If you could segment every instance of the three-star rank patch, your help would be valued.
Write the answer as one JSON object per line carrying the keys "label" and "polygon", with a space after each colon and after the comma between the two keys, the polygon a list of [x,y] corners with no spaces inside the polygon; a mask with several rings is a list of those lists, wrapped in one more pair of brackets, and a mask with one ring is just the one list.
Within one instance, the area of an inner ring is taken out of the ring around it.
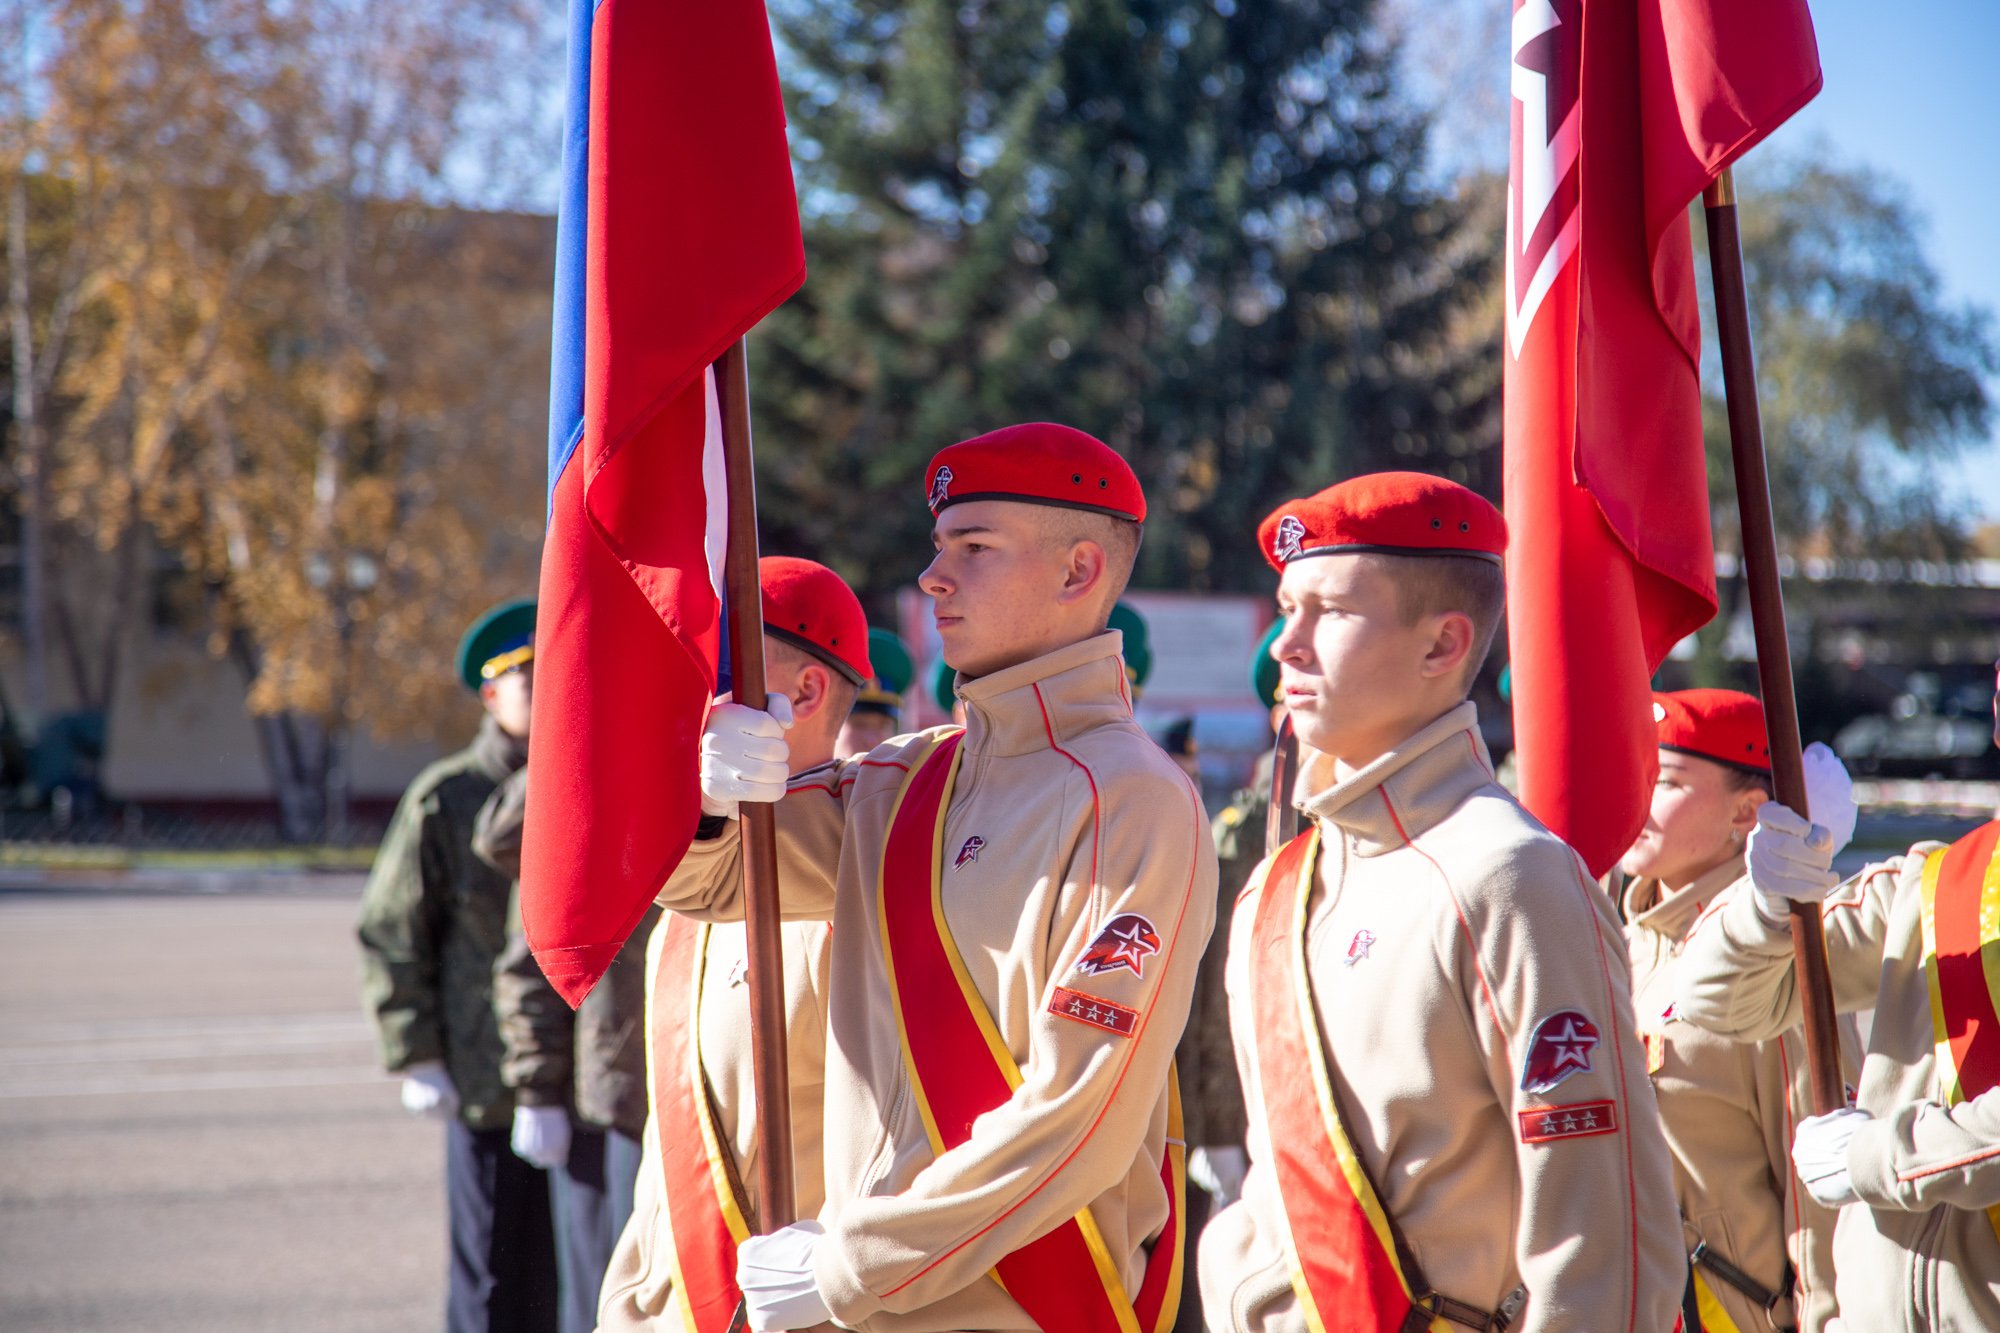
{"label": "three-star rank patch", "polygon": [[1519,1111],[1517,1115],[1521,1142],[1528,1144],[1554,1142],[1614,1133],[1618,1130],[1615,1100],[1604,1100]]}
{"label": "three-star rank patch", "polygon": [[1058,987],[1053,990],[1048,1012],[1128,1038],[1135,1032],[1140,1012],[1129,1007],[1067,988]]}

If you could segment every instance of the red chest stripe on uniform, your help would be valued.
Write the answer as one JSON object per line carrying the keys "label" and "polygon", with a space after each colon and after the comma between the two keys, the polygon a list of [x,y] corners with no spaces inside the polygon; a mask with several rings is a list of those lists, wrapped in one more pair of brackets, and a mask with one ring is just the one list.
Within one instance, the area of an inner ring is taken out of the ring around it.
{"label": "red chest stripe on uniform", "polygon": [[[1254,922],[1252,974],[1256,1064],[1281,1204],[1293,1286],[1312,1333],[1351,1329],[1401,1330],[1415,1303],[1398,1262],[1386,1212],[1373,1190],[1334,1105],[1324,1044],[1305,960],[1304,931],[1319,843],[1317,827],[1288,843],[1277,855],[1265,879]],[[1437,1319],[1430,1327],[1441,1331],[1449,1327]]]}
{"label": "red chest stripe on uniform", "polygon": [[1521,1111],[1517,1113],[1521,1142],[1531,1144],[1594,1136],[1617,1132],[1615,1102],[1610,1099]]}
{"label": "red chest stripe on uniform", "polygon": [[[2000,821],[1993,820],[1925,860],[1921,889],[1921,924],[1925,971],[1931,1004],[1937,1079],[1947,1107],[1971,1100],[2000,1085]],[[1990,1226],[2000,1238],[2000,1204],[1986,1210]]]}
{"label": "red chest stripe on uniform", "polygon": [[733,1166],[722,1155],[730,1151],[716,1121],[698,1049],[700,1010],[709,927],[672,912],[665,914],[661,958],[646,1026],[655,1043],[648,1066],[656,1147],[664,1179],[663,1205],[670,1231],[667,1241],[674,1282],[671,1300],[680,1307],[683,1326],[697,1333],[725,1333],[742,1296],[735,1281],[736,1248],[748,1235],[745,1200],[738,1198]]}
{"label": "red chest stripe on uniform", "polygon": [[2000,840],[2000,820],[1982,826],[1934,857],[1935,989],[1961,1097],[1967,1101],[2000,1084],[2000,1022],[1987,954],[2000,948],[2000,938],[1991,938],[1996,922],[1982,921],[1990,872]]}
{"label": "red chest stripe on uniform", "polygon": [[[940,1155],[968,1141],[974,1120],[1008,1100],[1022,1075],[969,976],[946,922],[942,906],[943,828],[957,769],[962,732],[942,736],[909,772],[890,818],[878,889],[878,908],[891,993],[901,1028],[906,1069],[934,1152]],[[1182,1149],[1170,1145],[1161,1172],[1171,1210],[1166,1229],[1154,1245],[1136,1302],[1124,1292],[1121,1265],[1113,1260],[1088,1209],[999,1261],[993,1275],[1045,1333],[1165,1333],[1177,1314],[1184,1237]],[[1178,1091],[1170,1094],[1170,1139],[1180,1139]]]}

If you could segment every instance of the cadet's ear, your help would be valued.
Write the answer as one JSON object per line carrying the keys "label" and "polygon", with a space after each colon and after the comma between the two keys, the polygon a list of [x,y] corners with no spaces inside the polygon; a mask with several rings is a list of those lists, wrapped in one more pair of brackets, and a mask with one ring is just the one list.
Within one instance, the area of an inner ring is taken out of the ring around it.
{"label": "cadet's ear", "polygon": [[1464,611],[1443,612],[1432,619],[1435,627],[1432,639],[1423,661],[1421,671],[1425,678],[1451,677],[1460,673],[1470,655],[1474,639],[1473,619]]}
{"label": "cadet's ear", "polygon": [[790,694],[795,724],[809,720],[827,706],[831,692],[831,672],[818,662],[801,667],[793,690]]}
{"label": "cadet's ear", "polygon": [[1108,556],[1103,546],[1093,540],[1079,539],[1070,545],[1065,567],[1065,580],[1059,599],[1065,605],[1094,598],[1102,587],[1108,564]]}
{"label": "cadet's ear", "polygon": [[1736,840],[1741,842],[1747,839],[1749,832],[1756,826],[1758,809],[1772,797],[1759,787],[1752,786],[1741,791],[1732,811],[1731,830]]}

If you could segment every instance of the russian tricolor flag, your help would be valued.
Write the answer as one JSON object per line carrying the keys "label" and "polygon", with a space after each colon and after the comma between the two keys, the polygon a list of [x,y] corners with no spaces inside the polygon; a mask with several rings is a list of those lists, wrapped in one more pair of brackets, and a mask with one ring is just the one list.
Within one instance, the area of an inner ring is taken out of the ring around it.
{"label": "russian tricolor flag", "polygon": [[574,1005],[594,986],[690,843],[698,815],[698,743],[720,658],[724,483],[712,362],[804,281],[803,243],[767,17],[761,0],[571,0],[563,179],[558,232],[549,449],[549,519],[541,572],[531,763],[521,885],[524,926],[535,956],[554,986]]}

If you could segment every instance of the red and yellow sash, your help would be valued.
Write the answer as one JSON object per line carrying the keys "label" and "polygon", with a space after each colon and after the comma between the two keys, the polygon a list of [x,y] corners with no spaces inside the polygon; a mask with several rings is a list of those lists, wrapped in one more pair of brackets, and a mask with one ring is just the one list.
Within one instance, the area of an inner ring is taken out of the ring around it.
{"label": "red and yellow sash", "polygon": [[653,1126],[664,1179],[662,1210],[670,1234],[665,1238],[673,1280],[669,1306],[685,1333],[725,1333],[741,1298],[735,1275],[737,1246],[749,1236],[748,1210],[700,1061],[699,1038],[703,983],[710,926],[670,912],[662,918],[662,953],[646,1026],[655,1043],[649,1063]]}
{"label": "red and yellow sash", "polygon": [[[1345,1130],[1335,1102],[1305,954],[1306,925],[1320,843],[1316,827],[1282,847],[1266,875],[1254,924],[1252,973],[1256,1060],[1295,1291],[1311,1330],[1399,1330],[1410,1320],[1417,1301],[1401,1265],[1390,1221]],[[1441,1317],[1430,1320],[1429,1328],[1444,1333],[1451,1328]]]}
{"label": "red and yellow sash", "polygon": [[[942,900],[943,828],[959,764],[961,732],[938,739],[908,774],[890,819],[880,879],[878,906],[891,992],[898,1014],[906,1067],[933,1150],[940,1154],[967,1141],[976,1118],[1008,1100],[1022,1076],[983,999],[975,988],[946,923]],[[1169,1139],[1161,1174],[1171,1207],[1167,1226],[1153,1246],[1137,1301],[1127,1297],[1120,1270],[1088,1208],[1049,1233],[1000,1260],[992,1275],[1045,1333],[1164,1333],[1174,1321],[1179,1302],[1184,1234],[1184,1155],[1178,1094],[1170,1079]]]}
{"label": "red and yellow sash", "polygon": [[[2000,820],[1988,823],[1926,859],[1922,880],[1922,928],[1925,970],[1931,1004],[1938,1076],[1947,1105],[1956,1105],[2000,1085]],[[2000,1238],[2000,1205],[1987,1212]]]}

